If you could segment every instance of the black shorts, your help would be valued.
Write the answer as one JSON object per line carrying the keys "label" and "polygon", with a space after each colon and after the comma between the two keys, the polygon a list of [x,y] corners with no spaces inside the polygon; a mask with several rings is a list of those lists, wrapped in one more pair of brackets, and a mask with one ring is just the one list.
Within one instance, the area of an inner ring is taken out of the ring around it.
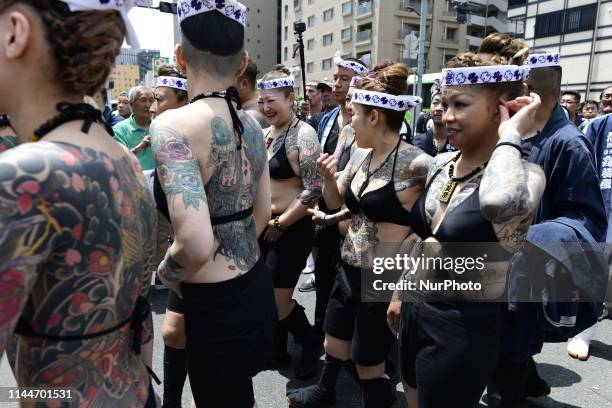
{"label": "black shorts", "polygon": [[184,306],[183,301],[173,290],[169,290],[167,302],[167,310],[180,314],[184,314]]}
{"label": "black shorts", "polygon": [[277,318],[271,275],[260,259],[249,272],[231,280],[216,283],[198,284],[182,284],[185,324],[187,365],[189,376],[202,381],[212,378],[217,380],[224,379],[241,381],[254,376],[264,369],[266,360],[271,350],[273,333]]}
{"label": "black shorts", "polygon": [[352,342],[352,359],[359,366],[374,366],[384,362],[387,358],[394,337],[387,326],[386,317],[388,302],[361,302],[361,268],[356,268],[341,261],[337,264],[339,269],[329,300],[325,321],[325,333],[341,340]]}
{"label": "black shorts", "polygon": [[411,387],[418,390],[419,408],[444,408],[448,407],[471,408],[478,406],[478,402],[496,366],[501,336],[501,303],[469,303],[452,305],[447,303],[419,302],[404,302],[402,309],[400,328],[400,357],[403,380]]}
{"label": "black shorts", "polygon": [[276,242],[266,242],[263,238],[266,233],[262,233],[259,242],[262,256],[265,260],[266,265],[272,274],[275,288],[295,288],[301,273],[305,266],[308,256],[312,250],[314,238],[314,225],[310,215],[304,217],[289,227]]}

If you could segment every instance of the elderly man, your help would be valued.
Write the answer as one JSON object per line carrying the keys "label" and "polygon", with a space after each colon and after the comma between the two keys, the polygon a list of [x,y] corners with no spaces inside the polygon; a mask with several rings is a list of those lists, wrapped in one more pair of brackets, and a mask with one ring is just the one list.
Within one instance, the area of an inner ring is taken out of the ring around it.
{"label": "elderly man", "polygon": [[119,123],[113,128],[115,140],[124,145],[134,153],[137,157],[143,170],[150,170],[155,168],[153,154],[150,145],[149,127],[151,122],[150,108],[154,101],[153,93],[149,88],[140,86],[130,89],[128,95],[128,99],[132,114],[129,118]]}

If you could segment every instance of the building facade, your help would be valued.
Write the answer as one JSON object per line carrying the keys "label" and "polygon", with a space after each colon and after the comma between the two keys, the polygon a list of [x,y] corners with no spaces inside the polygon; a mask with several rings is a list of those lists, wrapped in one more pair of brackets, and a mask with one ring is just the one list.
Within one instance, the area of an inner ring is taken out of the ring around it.
{"label": "building facade", "polygon": [[[362,59],[370,68],[378,61],[389,59],[405,63],[415,69],[417,65],[418,42],[421,0],[281,0],[281,61],[288,67],[299,67],[299,58],[293,58],[293,51],[296,44],[293,28],[294,21],[304,21],[307,26],[304,39],[307,78],[312,79],[322,79],[333,75],[333,56],[336,51]],[[426,34],[426,72],[439,72],[448,60],[460,52],[478,47],[486,35],[494,31],[511,32],[513,27],[507,18],[508,0],[476,0],[470,2],[470,11],[464,23],[459,23],[454,3],[444,0],[429,0]]]}
{"label": "building facade", "polygon": [[112,98],[116,99],[118,95],[124,92],[128,92],[131,88],[140,84],[140,73],[139,66],[135,64],[116,64],[112,71],[109,79],[109,83],[112,94]]}
{"label": "building facade", "polygon": [[270,70],[281,61],[278,58],[277,34],[278,20],[278,5],[276,0],[240,0],[248,9],[247,26],[245,30],[245,48],[249,53],[250,58],[257,64],[259,70],[262,74]]}
{"label": "building facade", "polygon": [[508,17],[519,26],[524,26],[524,38],[534,52],[560,52],[563,72],[562,89],[578,91],[585,97],[598,100],[602,89],[612,84],[612,0],[509,0]]}

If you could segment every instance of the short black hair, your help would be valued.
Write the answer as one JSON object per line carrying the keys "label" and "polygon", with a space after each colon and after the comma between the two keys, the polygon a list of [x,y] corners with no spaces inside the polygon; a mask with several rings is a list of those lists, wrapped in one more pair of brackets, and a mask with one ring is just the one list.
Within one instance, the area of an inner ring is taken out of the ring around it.
{"label": "short black hair", "polygon": [[562,96],[565,95],[573,95],[577,103],[580,103],[581,99],[581,95],[578,92],[570,90],[568,90],[563,92],[562,91]]}
{"label": "short black hair", "polygon": [[258,68],[254,61],[253,62],[250,58],[249,61],[244,72],[241,77],[241,79],[246,79],[249,83],[250,87],[254,90],[255,90],[257,81],[257,76],[259,73]]}
{"label": "short black hair", "polygon": [[181,25],[182,37],[182,46],[185,62],[198,71],[203,70],[219,76],[227,76],[239,67],[242,56],[245,32],[242,24],[225,16],[220,12],[216,10],[210,12],[202,13],[192,16],[182,21]]}

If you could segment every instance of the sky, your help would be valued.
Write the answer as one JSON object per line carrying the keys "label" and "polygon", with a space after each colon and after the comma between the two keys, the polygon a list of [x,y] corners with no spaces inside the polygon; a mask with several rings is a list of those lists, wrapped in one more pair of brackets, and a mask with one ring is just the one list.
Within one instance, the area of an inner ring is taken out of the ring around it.
{"label": "sky", "polygon": [[134,7],[128,14],[132,23],[138,36],[141,49],[159,49],[161,56],[173,58],[174,54],[173,24],[173,20],[176,16],[166,13],[162,13],[157,10],[138,8]]}

